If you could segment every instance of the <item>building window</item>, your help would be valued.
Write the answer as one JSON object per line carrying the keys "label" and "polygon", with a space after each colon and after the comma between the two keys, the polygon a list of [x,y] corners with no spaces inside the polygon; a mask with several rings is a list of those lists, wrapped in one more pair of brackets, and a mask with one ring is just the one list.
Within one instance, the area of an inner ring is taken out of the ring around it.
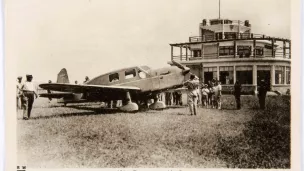
{"label": "building window", "polygon": [[242,84],[252,84],[253,77],[252,74],[252,66],[237,66],[236,69],[236,79]]}
{"label": "building window", "polygon": [[234,83],[233,76],[233,66],[227,66],[223,67],[219,67],[220,81],[223,84],[232,84]]}
{"label": "building window", "polygon": [[230,20],[224,20],[224,24],[232,24],[232,21]]}
{"label": "building window", "polygon": [[219,39],[223,39],[223,35],[222,32],[219,32],[215,34],[217,41]]}
{"label": "building window", "polygon": [[240,58],[247,57],[247,58],[250,57],[251,53],[251,46],[238,46],[237,49],[237,54],[238,54]]}
{"label": "building window", "polygon": [[109,75],[109,80],[110,82],[114,82],[119,81],[119,74],[118,73],[114,73],[114,74]]}
{"label": "building window", "polygon": [[236,33],[234,32],[226,32],[224,33],[225,39],[236,39]]}
{"label": "building window", "polygon": [[267,49],[273,49],[272,45],[265,44],[264,47]]}
{"label": "building window", "polygon": [[234,55],[235,52],[234,47],[235,46],[220,46],[219,49],[219,55],[221,56]]}
{"label": "building window", "polygon": [[210,21],[210,24],[212,25],[223,24],[223,20],[214,20]]}
{"label": "building window", "polygon": [[257,46],[255,50],[256,56],[263,56],[263,47],[261,47]]}
{"label": "building window", "polygon": [[217,80],[217,67],[204,67],[203,72],[204,70],[204,83],[207,84],[209,80],[210,82],[212,79]]}
{"label": "building window", "polygon": [[193,57],[201,57],[201,50],[193,50]]}
{"label": "building window", "polygon": [[286,67],[286,83],[289,84],[290,84],[291,74],[291,72],[290,67]]}
{"label": "building window", "polygon": [[284,84],[284,66],[275,66],[275,84]]}
{"label": "building window", "polygon": [[135,69],[131,69],[126,71],[125,72],[125,79],[128,79],[136,77],[136,70]]}

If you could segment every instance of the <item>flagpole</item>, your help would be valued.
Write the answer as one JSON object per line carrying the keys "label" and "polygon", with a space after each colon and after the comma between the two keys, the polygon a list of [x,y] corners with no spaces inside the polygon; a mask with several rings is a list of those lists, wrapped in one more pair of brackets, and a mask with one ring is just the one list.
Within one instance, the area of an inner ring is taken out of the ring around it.
{"label": "flagpole", "polygon": [[219,20],[220,18],[220,0],[219,1]]}

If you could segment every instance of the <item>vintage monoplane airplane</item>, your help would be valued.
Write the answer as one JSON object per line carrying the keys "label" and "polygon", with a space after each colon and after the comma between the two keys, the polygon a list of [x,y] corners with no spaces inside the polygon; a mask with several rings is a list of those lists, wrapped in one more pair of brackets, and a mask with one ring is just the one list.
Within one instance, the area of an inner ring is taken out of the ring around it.
{"label": "vintage monoplane airplane", "polygon": [[69,83],[68,77],[66,69],[62,69],[58,75],[57,83],[46,83],[38,85],[42,88],[48,90],[56,91],[58,93],[46,93],[40,94],[40,97],[55,98],[61,98],[63,103],[93,101],[98,101],[105,102],[113,100],[122,100],[123,105],[119,110],[126,111],[137,111],[139,107],[137,106],[147,106],[150,99],[154,99],[154,103],[148,106],[151,109],[162,109],[166,107],[164,103],[158,100],[158,94],[166,90],[179,88],[183,86],[184,81],[188,79],[190,75],[190,69],[175,61],[172,60],[173,66],[153,70],[146,66],[139,66],[121,69],[100,75],[81,85],[73,84]]}

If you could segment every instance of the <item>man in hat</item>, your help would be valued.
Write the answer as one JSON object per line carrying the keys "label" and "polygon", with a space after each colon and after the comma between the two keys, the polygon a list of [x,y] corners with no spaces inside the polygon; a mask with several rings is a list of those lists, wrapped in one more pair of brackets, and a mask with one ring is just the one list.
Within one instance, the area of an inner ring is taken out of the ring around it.
{"label": "man in hat", "polygon": [[86,76],[85,79],[84,83],[86,83],[90,80],[88,76]]}
{"label": "man in hat", "polygon": [[21,89],[22,85],[22,77],[20,76],[16,79],[18,79],[17,86],[16,96],[17,102],[16,101],[17,109],[20,109],[21,108],[20,101],[20,100],[22,93]]}
{"label": "man in hat", "polygon": [[259,85],[258,91],[258,95],[260,107],[260,109],[265,109],[265,98],[266,100],[267,89],[266,84],[264,80],[261,80],[260,87]]}
{"label": "man in hat", "polygon": [[198,77],[197,77],[193,74],[191,74],[190,77],[190,79],[184,83],[184,86],[186,86],[188,90],[188,103],[191,115],[196,115],[197,113],[197,105],[199,94],[198,89],[199,85],[199,81]]}
{"label": "man in hat", "polygon": [[32,82],[33,76],[31,75],[26,75],[26,79],[27,79],[25,83],[23,84],[21,89],[23,94],[22,99],[22,106],[24,111],[23,112],[23,118],[24,120],[28,120],[30,117],[33,104],[34,100],[34,95],[37,99],[38,96],[36,92],[36,89],[34,83]]}

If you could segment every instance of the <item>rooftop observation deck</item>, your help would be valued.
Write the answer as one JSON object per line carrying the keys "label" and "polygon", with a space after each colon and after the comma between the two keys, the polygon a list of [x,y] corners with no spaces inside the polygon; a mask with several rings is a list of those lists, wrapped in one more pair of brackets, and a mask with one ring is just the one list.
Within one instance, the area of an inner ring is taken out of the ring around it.
{"label": "rooftop observation deck", "polygon": [[[259,58],[284,58],[291,59],[291,40],[282,38],[276,37],[267,36],[262,34],[244,33],[225,33],[222,35],[215,34],[213,35],[209,35],[197,36],[189,37],[189,42],[179,43],[170,44],[171,48],[171,60],[187,61],[191,60],[202,59],[231,58],[238,58],[242,57],[246,58],[250,57]],[[252,47],[250,47],[250,53],[243,55],[245,56],[240,56],[235,43],[239,41],[247,41],[252,42]],[[220,47],[219,43],[228,41],[232,41],[234,45],[234,53],[227,55],[220,55]],[[204,45],[210,44],[213,43],[218,43],[217,50],[215,53],[205,52]],[[258,53],[256,49],[257,49],[256,44],[259,41],[269,42],[267,47],[263,48],[262,53]],[[199,55],[194,55],[193,50],[190,49],[194,45],[201,45],[201,51]],[[174,47],[180,48],[180,52],[178,55],[174,55]]]}
{"label": "rooftop observation deck", "polygon": [[199,26],[208,26],[222,24],[237,25],[249,27],[251,27],[251,23],[250,25],[248,20],[244,21],[238,20],[222,19],[203,19],[203,22],[199,24],[201,25]]}

